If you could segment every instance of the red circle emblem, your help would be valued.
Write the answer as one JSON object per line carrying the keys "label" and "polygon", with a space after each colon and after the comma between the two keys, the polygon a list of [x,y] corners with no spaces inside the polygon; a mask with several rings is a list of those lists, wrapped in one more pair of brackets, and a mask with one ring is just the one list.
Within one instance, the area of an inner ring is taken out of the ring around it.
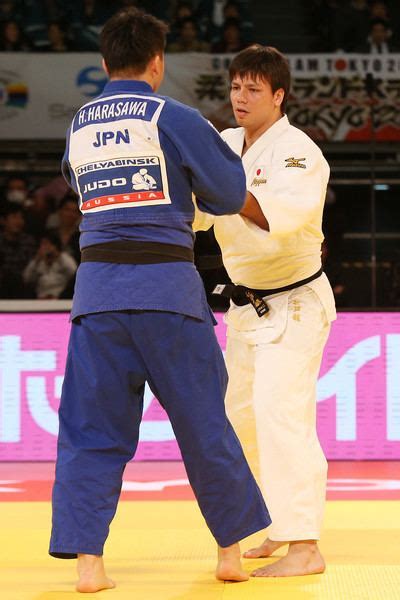
{"label": "red circle emblem", "polygon": [[335,62],[335,66],[336,70],[341,71],[345,70],[347,66],[347,62],[343,59],[337,59]]}

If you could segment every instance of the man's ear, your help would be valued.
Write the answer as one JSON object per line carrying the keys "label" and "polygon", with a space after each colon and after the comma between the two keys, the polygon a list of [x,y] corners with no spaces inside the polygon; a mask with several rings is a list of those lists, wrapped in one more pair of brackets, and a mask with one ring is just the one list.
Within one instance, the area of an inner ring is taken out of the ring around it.
{"label": "man's ear", "polygon": [[281,106],[282,103],[284,99],[285,93],[283,89],[284,88],[280,88],[275,92],[274,96],[274,100],[275,106]]}
{"label": "man's ear", "polygon": [[102,58],[102,67],[105,72],[108,77],[109,75],[109,74],[107,66],[105,62],[104,58]]}
{"label": "man's ear", "polygon": [[164,61],[163,57],[159,54],[156,54],[151,61],[151,67],[154,74],[154,75],[159,76],[163,71],[164,65]]}

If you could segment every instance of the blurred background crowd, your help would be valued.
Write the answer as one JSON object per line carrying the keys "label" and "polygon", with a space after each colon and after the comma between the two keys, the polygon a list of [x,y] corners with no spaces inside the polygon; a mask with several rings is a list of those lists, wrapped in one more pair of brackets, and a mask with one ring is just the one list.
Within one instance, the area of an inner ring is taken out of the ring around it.
{"label": "blurred background crowd", "polygon": [[238,0],[233,1],[215,0],[171,1],[153,0],[72,0],[65,2],[58,0],[0,0],[0,51],[64,52],[69,51],[96,51],[98,47],[98,37],[103,24],[115,11],[124,6],[139,6],[170,24],[167,52],[212,52],[221,53],[238,51],[256,39],[261,43],[278,40],[283,52],[394,52],[400,45],[400,1],[392,0],[289,0],[285,2]]}
{"label": "blurred background crowd", "polygon": [[[7,66],[7,52],[98,52],[98,37],[104,22],[121,7],[136,5],[169,23],[167,52],[235,53],[254,42],[276,46],[285,53],[360,53],[383,54],[398,52],[400,47],[400,0],[323,0],[251,1],[197,0],[190,1],[126,0],[0,0],[0,58],[3,69]],[[79,231],[80,213],[75,195],[57,172],[43,178],[35,177],[28,170],[0,172],[0,299],[38,298],[72,298],[75,272],[79,263]],[[368,212],[365,208],[367,193],[364,180],[361,187],[350,181],[348,186],[329,186],[324,217],[325,243],[322,250],[325,267],[334,287],[339,307],[369,306],[368,282],[369,278],[369,253]],[[399,183],[389,186],[384,183],[374,187],[376,193],[378,225],[381,229],[382,251],[378,266],[379,306],[400,306],[400,256],[397,247],[400,236]],[[226,309],[224,300],[212,298],[211,291],[215,284],[227,279],[218,259],[218,247],[211,231],[197,235],[196,258],[213,308]],[[354,170],[367,171],[368,156],[365,152],[359,157],[364,166],[356,167],[356,156],[352,156]],[[348,161],[348,153],[343,145],[334,150],[339,163]],[[400,159],[400,149],[394,141],[395,155]]]}

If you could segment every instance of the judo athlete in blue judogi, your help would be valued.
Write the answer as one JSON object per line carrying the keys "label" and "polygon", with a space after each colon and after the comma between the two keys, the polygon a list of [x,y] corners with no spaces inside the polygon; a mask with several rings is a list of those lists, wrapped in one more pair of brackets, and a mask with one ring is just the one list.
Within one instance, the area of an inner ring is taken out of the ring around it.
{"label": "judo athlete in blue judogi", "polygon": [[166,28],[160,21],[133,8],[117,13],[102,29],[101,44],[105,68],[110,78],[101,96],[82,107],[71,121],[62,172],[80,197],[82,262],[77,273],[68,357],[59,414],[60,424],[56,477],[53,493],[53,525],[49,553],[58,558],[78,558],[78,592],[92,592],[115,586],[105,573],[102,557],[103,548],[118,502],[125,465],[133,456],[137,447],[146,381],[169,415],[197,501],[218,546],[217,578],[238,581],[249,579],[241,566],[238,540],[268,526],[271,520],[236,436],[225,414],[224,403],[227,377],[222,354],[216,340],[202,282],[193,264],[193,192],[201,209],[215,215],[239,213],[245,199],[245,179],[239,156],[232,152],[212,126],[193,109],[155,93],[162,80],[164,67],[163,56]]}

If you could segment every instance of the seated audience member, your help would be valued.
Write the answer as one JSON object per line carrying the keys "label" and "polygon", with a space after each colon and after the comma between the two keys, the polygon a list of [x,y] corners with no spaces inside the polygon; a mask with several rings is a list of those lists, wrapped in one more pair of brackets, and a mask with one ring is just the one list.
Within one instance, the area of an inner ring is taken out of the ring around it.
{"label": "seated audience member", "polygon": [[46,224],[46,229],[57,234],[60,238],[62,250],[72,256],[77,263],[80,263],[79,233],[79,224],[82,216],[78,206],[77,198],[74,194],[68,193],[61,202],[56,212],[51,214],[48,218]]}
{"label": "seated audience member", "polygon": [[74,49],[84,51],[97,51],[99,42],[99,34],[104,24],[113,13],[117,11],[119,7],[116,3],[105,0],[72,0],[67,6],[65,10],[65,18],[71,25],[71,33],[74,39]]}
{"label": "seated audience member", "polygon": [[23,274],[23,278],[26,285],[32,288],[37,299],[54,299],[59,298],[75,274],[77,267],[75,260],[68,254],[62,251],[61,242],[58,236],[55,233],[49,232],[41,238],[39,248],[37,254],[29,263],[24,270]]}
{"label": "seated audience member", "polygon": [[371,21],[369,34],[365,43],[359,46],[356,51],[361,53],[382,54],[393,52],[397,52],[399,50],[390,42],[391,32],[385,20],[381,19],[375,19]]}
{"label": "seated audience member", "polygon": [[182,52],[210,52],[210,44],[200,39],[199,35],[199,31],[195,20],[191,18],[185,18],[180,24],[178,32],[178,36],[175,42],[173,42],[167,46],[167,52],[175,53]]}
{"label": "seated audience member", "polygon": [[26,223],[26,232],[38,239],[42,236],[45,231],[47,219],[53,207],[47,200],[43,198],[39,191],[40,188],[36,188],[31,193],[25,206],[24,215]]}
{"label": "seated audience member", "polygon": [[57,208],[65,196],[70,190],[63,177],[59,175],[39,187],[37,187],[32,191],[26,204],[26,211],[25,213],[27,232],[34,235],[38,240],[46,230],[46,224],[50,214]]}
{"label": "seated audience member", "polygon": [[46,52],[65,52],[71,50],[72,46],[67,36],[67,32],[65,26],[62,22],[57,21],[53,21],[48,24],[47,28],[47,32],[48,42],[47,46],[43,48]]}
{"label": "seated audience member", "polygon": [[21,274],[36,250],[36,243],[33,237],[25,234],[25,222],[22,208],[18,204],[12,203],[7,203],[2,205],[1,210],[0,222],[1,226],[0,237],[0,298],[7,299],[16,299],[26,297],[26,288]]}
{"label": "seated audience member", "polygon": [[15,175],[8,177],[4,187],[4,196],[6,201],[9,202],[20,205],[21,207],[25,207],[28,201],[29,193],[29,184],[26,178],[20,175]]}
{"label": "seated audience member", "polygon": [[241,31],[238,22],[234,19],[228,19],[224,24],[222,32],[222,36],[220,40],[212,45],[211,51],[214,53],[236,53],[244,49],[247,45],[243,40],[241,35]]}
{"label": "seated audience member", "polygon": [[15,0],[2,0],[0,3],[0,22],[8,21],[13,20],[19,21],[20,17],[20,10],[19,2]]}
{"label": "seated audience member", "polygon": [[9,20],[2,23],[0,29],[0,51],[10,52],[25,51],[29,51],[32,47],[23,32],[18,22],[14,20]]}
{"label": "seated audience member", "polygon": [[20,4],[22,5],[21,16],[21,25],[23,30],[30,42],[34,51],[43,51],[47,44],[47,25],[48,21],[54,18],[57,13],[58,9],[56,0],[24,0]]}
{"label": "seated audience member", "polygon": [[190,2],[183,1],[179,1],[176,5],[174,12],[172,16],[171,21],[169,28],[168,38],[168,45],[172,43],[177,41],[180,31],[182,22],[187,19],[194,19],[195,17],[193,8]]}
{"label": "seated audience member", "polygon": [[35,196],[39,197],[41,202],[49,207],[49,210],[54,210],[58,206],[70,189],[62,175],[58,175],[35,189]]}
{"label": "seated audience member", "polygon": [[244,2],[212,0],[201,0],[196,13],[200,27],[203,33],[203,37],[214,43],[220,42],[223,32],[224,24],[228,21],[232,19],[236,20],[240,29],[241,37],[245,42],[252,42],[254,25],[250,14],[249,5],[251,3]]}
{"label": "seated audience member", "polygon": [[388,8],[385,2],[381,0],[376,0],[371,3],[370,8],[370,19],[381,19],[385,21],[390,28],[390,20],[389,15]]}

